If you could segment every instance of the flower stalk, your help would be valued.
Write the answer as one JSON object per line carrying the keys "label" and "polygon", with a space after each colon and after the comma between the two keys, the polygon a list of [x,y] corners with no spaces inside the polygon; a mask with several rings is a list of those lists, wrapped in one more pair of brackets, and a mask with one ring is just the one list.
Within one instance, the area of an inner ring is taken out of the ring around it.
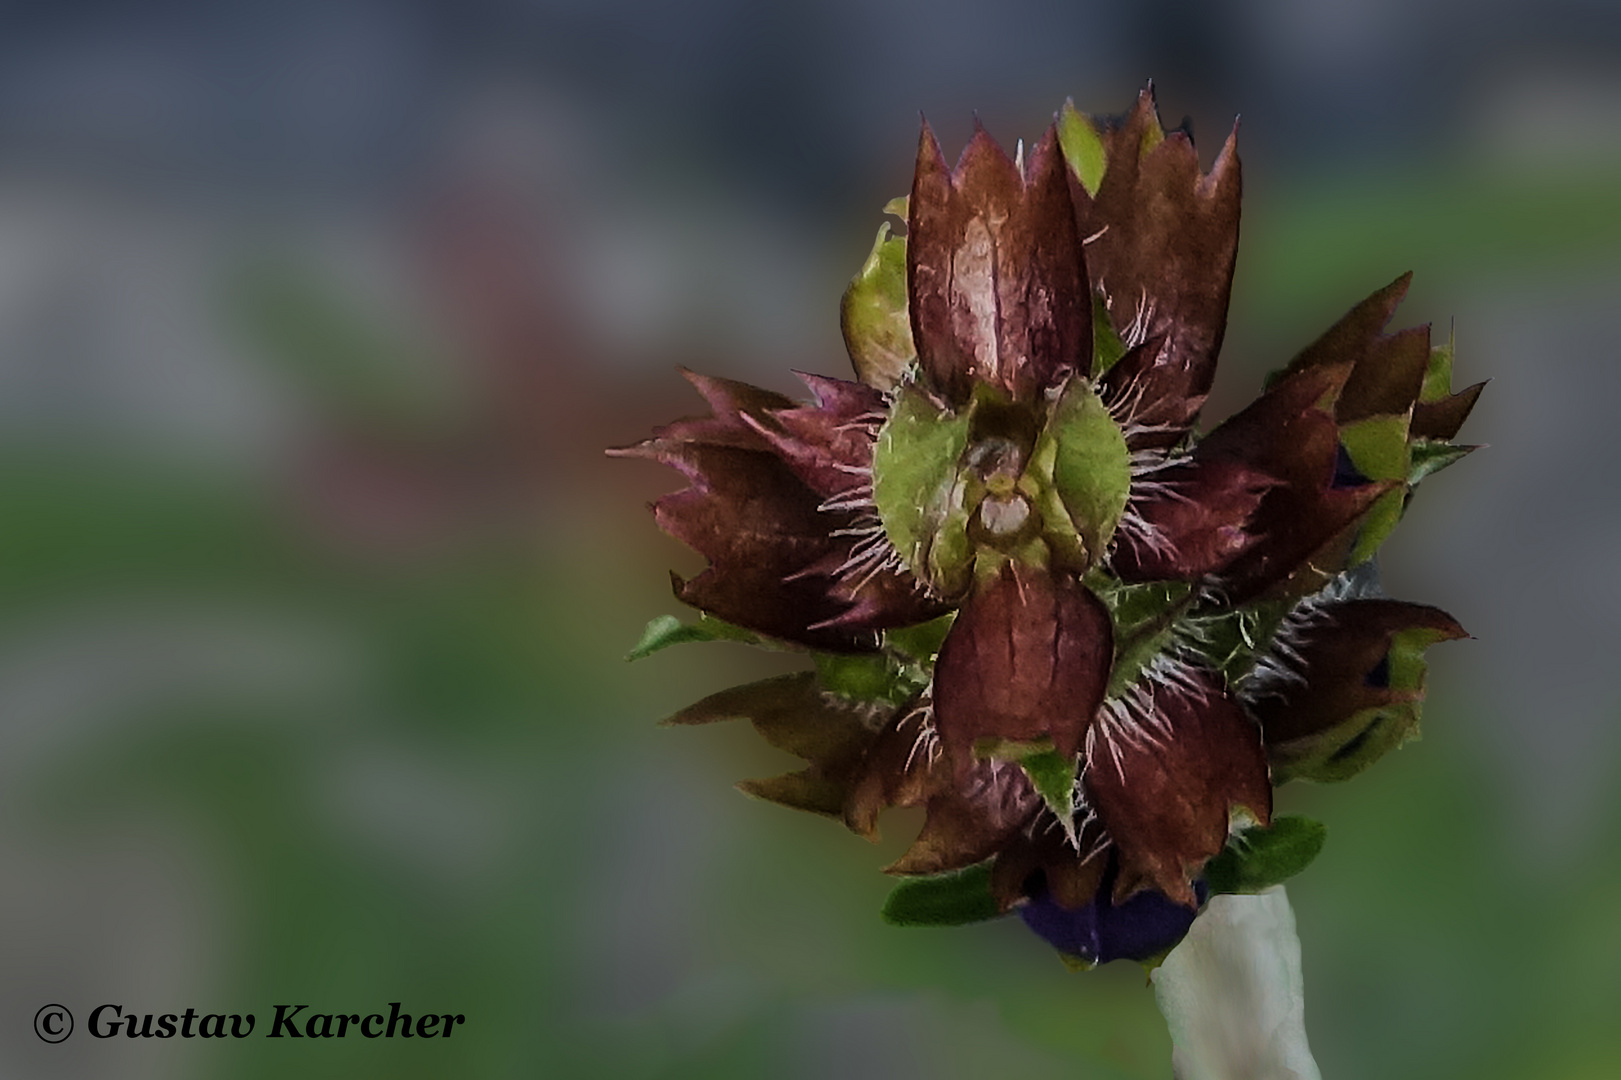
{"label": "flower stalk", "polygon": [[1173,1073],[1176,1080],[1320,1080],[1320,1073],[1310,1051],[1304,1024],[1304,991],[1300,946],[1284,886],[1278,885],[1254,895],[1222,895],[1214,897],[1181,944],[1151,974],[1156,1000],[1167,1022],[1173,1045]]}

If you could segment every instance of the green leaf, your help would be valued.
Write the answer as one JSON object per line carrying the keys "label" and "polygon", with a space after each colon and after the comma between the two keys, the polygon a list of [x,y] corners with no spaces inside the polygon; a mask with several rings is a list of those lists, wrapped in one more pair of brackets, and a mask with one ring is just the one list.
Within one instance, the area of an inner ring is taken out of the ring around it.
{"label": "green leaf", "polygon": [[889,539],[916,575],[951,595],[966,586],[972,553],[967,537],[967,514],[953,494],[958,481],[958,463],[968,442],[970,414],[939,410],[919,387],[909,384],[902,389],[874,447],[873,470],[874,500]]}
{"label": "green leaf", "polygon": [[[1373,417],[1342,427],[1339,432],[1341,442],[1355,467],[1370,480],[1407,480],[1411,464],[1409,445],[1407,440],[1409,417],[1403,414]],[[1399,487],[1383,494],[1364,514],[1355,545],[1348,559],[1348,565],[1355,565],[1371,557],[1400,521],[1407,491]]]}
{"label": "green leaf", "polygon": [[1072,101],[1067,99],[1058,116],[1058,135],[1061,149],[1067,162],[1089,195],[1096,195],[1107,164],[1105,147],[1100,133],[1087,116],[1076,109]]}
{"label": "green leaf", "polygon": [[[906,239],[891,236],[889,222],[881,223],[871,253],[850,283],[841,301],[841,326],[849,354],[861,382],[885,390],[894,388],[917,357],[911,331],[906,283]],[[887,204],[884,211],[906,219],[906,199],[902,198]]]}
{"label": "green leaf", "polygon": [[661,615],[651,620],[647,625],[638,643],[625,657],[629,661],[641,659],[670,646],[682,643],[725,640],[765,646],[767,641],[753,632],[707,615],[701,615],[696,623],[685,624],[673,615]]}
{"label": "green leaf", "polygon": [[1094,295],[1092,323],[1094,342],[1093,378],[1097,378],[1109,370],[1126,352],[1125,344],[1114,327],[1107,307],[1101,295]]}
{"label": "green leaf", "polygon": [[1001,914],[990,887],[991,865],[986,862],[956,873],[918,878],[902,882],[891,893],[881,910],[884,921],[897,926],[954,926],[987,920]]}
{"label": "green leaf", "polygon": [[1270,827],[1251,827],[1229,839],[1227,846],[1206,864],[1204,877],[1212,893],[1257,893],[1283,882],[1306,868],[1319,854],[1326,840],[1326,825],[1306,817],[1295,815],[1283,815],[1274,819]]}

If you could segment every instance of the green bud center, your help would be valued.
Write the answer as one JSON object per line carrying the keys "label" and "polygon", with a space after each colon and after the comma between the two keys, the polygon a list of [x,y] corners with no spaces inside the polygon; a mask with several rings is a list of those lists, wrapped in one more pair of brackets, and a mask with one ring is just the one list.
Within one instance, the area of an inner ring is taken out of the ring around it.
{"label": "green bud center", "polygon": [[994,538],[1011,538],[1017,535],[1029,520],[1031,510],[1028,501],[1020,495],[1014,494],[1009,496],[988,496],[979,505],[979,520],[982,528]]}
{"label": "green bud center", "polygon": [[989,386],[981,387],[960,413],[938,407],[916,386],[903,387],[874,449],[874,499],[888,537],[913,573],[941,596],[961,595],[972,581],[976,563],[983,554],[999,566],[1006,558],[1083,573],[1101,558],[1124,509],[1130,486],[1130,456],[1120,429],[1087,381],[1075,380],[1054,401],[1011,403]]}

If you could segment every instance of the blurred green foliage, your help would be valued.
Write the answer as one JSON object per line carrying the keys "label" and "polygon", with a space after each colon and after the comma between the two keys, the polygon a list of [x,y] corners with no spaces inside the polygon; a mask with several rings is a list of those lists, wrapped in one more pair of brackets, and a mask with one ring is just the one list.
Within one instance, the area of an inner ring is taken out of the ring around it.
{"label": "blurred green foliage", "polygon": [[[834,826],[739,798],[727,785],[771,768],[744,732],[660,730],[654,722],[710,690],[770,671],[739,648],[708,658],[673,649],[626,669],[623,654],[649,617],[674,605],[659,589],[667,559],[616,464],[538,494],[526,515],[455,518],[450,543],[400,553],[333,544],[299,509],[295,480],[234,473],[211,462],[157,465],[64,441],[0,448],[0,640],[11,658],[37,638],[120,610],[155,623],[184,616],[212,635],[245,626],[251,655],[289,625],[321,662],[276,686],[252,679],[183,680],[102,700],[90,734],[30,763],[4,802],[12,818],[58,843],[84,843],[132,818],[169,821],[222,907],[209,984],[191,990],[198,1006],[270,1014],[275,1003],[311,1003],[311,1011],[435,1010],[467,1015],[451,1040],[225,1041],[186,1049],[194,1076],[716,1077],[800,1074],[1148,1078],[1168,1075],[1169,1043],[1140,969],[1124,964],[1073,975],[1013,919],[954,929],[895,929],[878,918],[891,883],[876,871],[897,852],[908,822],[897,815],[880,850],[867,849]],[[1550,881],[1495,844],[1512,812],[1474,752],[1467,688],[1433,678],[1426,740],[1389,757],[1354,786],[1287,789],[1281,806],[1329,822],[1334,842],[1290,887],[1304,945],[1309,1027],[1325,1076],[1401,1079],[1621,1076],[1621,1040],[1612,1015],[1621,998],[1621,816],[1612,815],[1572,870]],[[1412,264],[1456,292],[1484,267],[1522,276],[1564,260],[1612,257],[1621,238],[1621,176],[1457,176],[1310,186],[1247,211],[1238,320],[1295,343],[1343,306]],[[424,415],[412,365],[391,363],[386,342],[405,336],[358,325],[317,281],[281,272],[236,283],[227,302],[241,335],[285,361],[283,377],[329,416],[383,415],[407,430]],[[185,1003],[129,1001],[140,1012]]]}

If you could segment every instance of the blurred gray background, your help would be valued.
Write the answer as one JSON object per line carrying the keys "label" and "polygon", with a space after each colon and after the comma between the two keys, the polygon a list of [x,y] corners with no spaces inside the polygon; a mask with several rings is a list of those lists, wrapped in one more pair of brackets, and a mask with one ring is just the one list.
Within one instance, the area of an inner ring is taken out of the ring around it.
{"label": "blurred gray background", "polygon": [[[619,660],[649,617],[674,610],[664,574],[698,559],[658,533],[642,506],[676,476],[600,454],[697,405],[676,364],[795,391],[789,368],[846,374],[835,308],[891,197],[907,190],[921,110],[954,155],[978,118],[1005,144],[1037,137],[1066,96],[1090,113],[1121,113],[1152,77],[1167,125],[1189,114],[1206,162],[1240,115],[1247,196],[1237,286],[1212,419],[1247,401],[1261,379],[1353,303],[1409,268],[1419,275],[1397,322],[1457,329],[1457,385],[1493,379],[1462,438],[1491,446],[1426,485],[1383,559],[1392,594],[1449,608],[1476,637],[1434,651],[1425,736],[1344,788],[1285,789],[1279,804],[1329,822],[1326,852],[1291,888],[1304,942],[1309,1028],[1325,1077],[1599,1078],[1621,1075],[1621,762],[1616,657],[1621,651],[1621,484],[1609,446],[1621,374],[1621,7],[1596,0],[1254,0],[1238,3],[521,3],[0,3],[0,1076],[1060,1077],[1167,1077],[1170,1047],[1139,968],[1071,974],[1016,923],[937,933],[884,927],[882,867],[910,827],[898,814],[881,848],[729,790],[783,764],[745,731],[659,729],[654,722],[700,695],[771,668],[732,645],[670,651],[628,668]],[[450,1041],[92,1040],[82,1026],[98,1003],[146,1012],[386,1011],[465,1013]],[[72,1008],[82,1028],[60,1046],[34,1038],[33,1013],[52,1000]]]}

